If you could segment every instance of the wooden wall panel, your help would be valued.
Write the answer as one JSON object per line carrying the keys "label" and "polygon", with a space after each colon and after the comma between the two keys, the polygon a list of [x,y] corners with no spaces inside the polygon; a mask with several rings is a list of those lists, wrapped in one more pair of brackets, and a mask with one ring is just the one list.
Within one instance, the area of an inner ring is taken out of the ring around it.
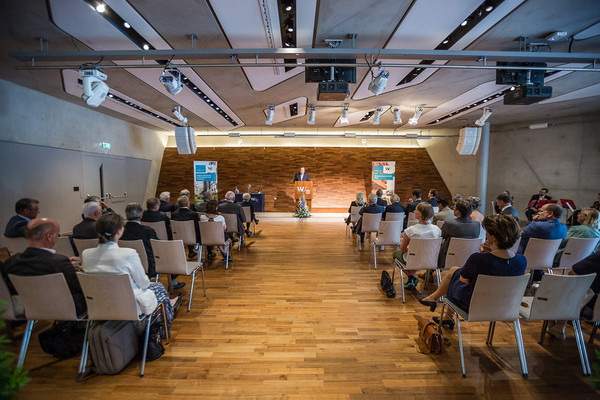
{"label": "wooden wall panel", "polygon": [[427,192],[431,187],[437,189],[440,195],[449,198],[450,193],[438,171],[425,149],[353,148],[319,148],[305,147],[259,148],[242,147],[238,148],[199,148],[195,155],[179,155],[176,148],[165,148],[157,189],[157,195],[163,191],[171,191],[173,202],[182,188],[193,189],[193,161],[218,161],[218,176],[219,198],[223,197],[226,191],[233,190],[237,186],[241,192],[246,192],[248,183],[252,185],[251,192],[259,190],[265,194],[265,211],[294,211],[293,188],[293,176],[303,165],[314,183],[313,208],[346,208],[355,197],[356,191],[371,192],[371,161],[396,161],[396,181],[395,190],[404,205],[414,188],[420,188],[426,197]]}

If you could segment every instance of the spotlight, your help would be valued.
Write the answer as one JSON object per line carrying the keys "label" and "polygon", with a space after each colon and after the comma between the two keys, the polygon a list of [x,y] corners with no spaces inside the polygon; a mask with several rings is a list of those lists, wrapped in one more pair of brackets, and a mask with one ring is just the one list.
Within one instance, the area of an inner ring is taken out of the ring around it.
{"label": "spotlight", "polygon": [[125,22],[124,21],[123,26],[127,29],[131,28],[131,25],[127,22]]}
{"label": "spotlight", "polygon": [[420,117],[423,112],[423,108],[419,107],[418,107],[414,115],[409,119],[408,123],[411,125],[417,125],[419,117]]}
{"label": "spotlight", "polygon": [[374,125],[379,125],[380,123],[380,118],[382,111],[382,110],[380,107],[376,109],[375,117],[373,118],[372,123]]}
{"label": "spotlight", "polygon": [[342,114],[340,118],[340,123],[341,125],[345,125],[349,124],[348,117],[349,109],[348,111],[348,106],[344,106]]}
{"label": "spotlight", "polygon": [[465,20],[460,24],[460,26],[464,26],[463,27],[467,25],[469,23],[467,22],[469,21]]}
{"label": "spotlight", "polygon": [[100,13],[103,13],[106,9],[106,7],[104,3],[99,3],[96,7],[96,11]]}
{"label": "spotlight", "polygon": [[393,111],[394,115],[394,124],[397,125],[402,123],[400,110],[397,108],[396,107]]}
{"label": "spotlight", "polygon": [[387,81],[389,77],[389,72],[384,70],[383,70],[375,77],[374,77],[368,87],[368,90],[372,92],[376,95],[378,95],[382,93],[385,88]]}
{"label": "spotlight", "polygon": [[143,47],[144,50],[149,50],[149,48],[150,48],[148,44],[144,44]]}
{"label": "spotlight", "polygon": [[[164,86],[171,94],[176,95],[181,92],[182,88],[181,79],[181,73],[177,69],[169,68],[165,68],[162,75],[159,80]],[[165,75],[165,73],[169,73],[172,75]]]}
{"label": "spotlight", "polygon": [[78,71],[83,78],[83,85],[84,93],[81,98],[90,106],[97,107],[103,102],[109,90],[109,86],[103,82],[107,79],[107,75],[96,69],[86,69]]}
{"label": "spotlight", "polygon": [[182,123],[187,124],[188,120],[188,119],[181,114],[181,108],[182,107],[178,106],[174,108],[173,108],[172,112],[176,117],[176,118],[182,122]]}
{"label": "spotlight", "polygon": [[311,125],[314,125],[315,123],[316,111],[316,107],[314,106],[310,106],[310,114],[309,119],[307,123]]}
{"label": "spotlight", "polygon": [[267,120],[265,122],[266,125],[272,125],[273,121],[274,113],[274,106],[268,106],[267,116]]}
{"label": "spotlight", "polygon": [[483,113],[482,115],[479,119],[475,121],[475,125],[480,126],[480,127],[484,126],[487,119],[492,115],[492,111],[490,108],[486,107],[483,109]]}

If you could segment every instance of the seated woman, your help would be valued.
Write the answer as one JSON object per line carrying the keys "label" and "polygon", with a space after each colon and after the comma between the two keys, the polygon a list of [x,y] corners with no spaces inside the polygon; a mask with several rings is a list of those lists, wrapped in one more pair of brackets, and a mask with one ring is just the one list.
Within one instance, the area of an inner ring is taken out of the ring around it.
{"label": "seated woman", "polygon": [[484,215],[479,211],[481,204],[482,203],[480,197],[471,196],[467,199],[471,204],[472,211],[469,219],[477,221],[481,223],[484,219]]}
{"label": "seated woman", "polygon": [[178,308],[182,295],[170,300],[167,292],[161,283],[151,283],[145,272],[138,254],[134,249],[118,247],[118,241],[124,230],[124,218],[115,213],[109,213],[101,216],[97,221],[95,227],[100,243],[98,247],[84,250],[82,254],[83,272],[93,274],[118,274],[127,273],[130,277],[130,282],[139,308],[140,314],[149,315],[155,310],[160,301],[165,304],[168,327],[170,327],[174,314],[174,307]]}
{"label": "seated woman", "polygon": [[[413,225],[405,229],[403,239],[399,250],[395,251],[393,255],[394,258],[399,260],[403,267],[406,265],[406,261],[405,254],[408,250],[408,248],[411,238],[437,238],[441,236],[441,229],[436,225],[431,224],[431,220],[434,214],[434,210],[430,203],[424,202],[420,202],[417,206],[414,212],[414,216],[418,220],[418,224]],[[415,275],[416,271],[412,270],[403,271],[408,275],[408,279],[405,285],[405,289],[414,289],[419,282],[419,278]]]}
{"label": "seated woman", "polygon": [[353,206],[362,207],[365,205],[365,197],[363,192],[357,192],[356,195],[356,200],[351,202],[351,203],[348,210],[349,215],[345,220],[346,224],[349,225],[351,221],[351,210]]}
{"label": "seated woman", "polygon": [[[515,276],[524,274],[527,262],[523,255],[514,253],[510,249],[520,236],[520,228],[515,219],[506,215],[485,216],[483,223],[491,249],[490,253],[475,253],[470,256],[463,267],[452,267],[443,278],[441,283],[436,291],[423,299],[419,299],[420,303],[429,307],[433,312],[437,305],[437,301],[440,296],[445,296],[453,303],[467,312],[478,275],[507,276]],[[450,310],[443,321],[452,329],[454,324]]]}
{"label": "seated woman", "polygon": [[573,226],[568,229],[566,237],[562,242],[555,256],[553,266],[555,267],[559,266],[561,257],[569,239],[572,238],[596,238],[600,237],[600,227],[599,212],[592,208],[586,208],[581,210],[577,217],[577,220],[580,225]]}
{"label": "seated woman", "polygon": [[242,197],[243,201],[239,204],[243,207],[249,207],[250,209],[251,218],[250,221],[246,221],[246,232],[247,236],[251,236],[250,233],[249,229],[253,220],[256,225],[259,221],[255,218],[255,212],[254,205],[251,201],[251,194],[249,193],[244,193]]}
{"label": "seated woman", "polygon": [[[227,228],[225,220],[223,216],[218,214],[218,204],[216,200],[212,200],[206,203],[205,210],[206,215],[200,215],[200,221],[203,222],[214,221],[218,222],[222,222],[224,232]],[[224,258],[226,258],[226,246],[218,246],[218,248]],[[211,258],[215,256],[212,252],[212,246],[208,246],[208,258]],[[231,255],[229,255],[229,261],[231,261]]]}

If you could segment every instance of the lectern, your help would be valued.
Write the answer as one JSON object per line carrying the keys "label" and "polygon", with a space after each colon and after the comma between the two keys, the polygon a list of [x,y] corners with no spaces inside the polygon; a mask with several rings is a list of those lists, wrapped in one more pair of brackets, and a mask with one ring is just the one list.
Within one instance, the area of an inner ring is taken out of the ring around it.
{"label": "lectern", "polygon": [[295,181],[294,197],[297,203],[301,199],[303,195],[306,201],[308,208],[311,209],[312,203],[313,181]]}

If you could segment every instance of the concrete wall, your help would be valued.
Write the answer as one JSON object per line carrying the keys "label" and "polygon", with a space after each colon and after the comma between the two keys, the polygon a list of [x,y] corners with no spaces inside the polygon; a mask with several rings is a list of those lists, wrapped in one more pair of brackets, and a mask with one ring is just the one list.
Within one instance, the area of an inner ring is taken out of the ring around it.
{"label": "concrete wall", "polygon": [[[0,180],[0,189],[3,194],[0,210],[0,226],[3,231],[6,222],[14,213],[14,203],[20,197],[34,197],[41,201],[41,216],[56,218],[61,224],[61,230],[68,231],[78,219],[84,194],[84,160],[90,155],[100,155],[108,160],[117,160],[123,165],[125,185],[129,195],[127,201],[140,201],[155,194],[164,147],[167,141],[166,135],[105,115],[87,107],[69,103],[0,79]],[[111,144],[111,150],[102,149],[100,145],[103,141]],[[115,204],[120,211],[126,200],[116,200]],[[79,187],[80,191],[74,191],[74,187]]]}

